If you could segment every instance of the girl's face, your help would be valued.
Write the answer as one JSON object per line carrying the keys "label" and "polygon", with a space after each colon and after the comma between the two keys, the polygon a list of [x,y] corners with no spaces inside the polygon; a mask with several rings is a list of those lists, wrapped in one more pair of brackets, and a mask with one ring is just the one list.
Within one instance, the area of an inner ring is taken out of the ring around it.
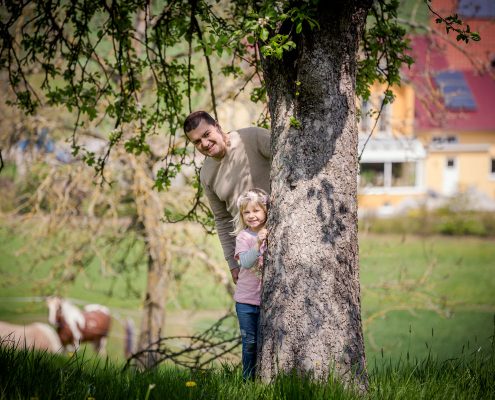
{"label": "girl's face", "polygon": [[246,206],[242,212],[242,217],[245,224],[251,231],[257,232],[263,228],[266,221],[266,214],[263,208],[256,202],[250,201]]}

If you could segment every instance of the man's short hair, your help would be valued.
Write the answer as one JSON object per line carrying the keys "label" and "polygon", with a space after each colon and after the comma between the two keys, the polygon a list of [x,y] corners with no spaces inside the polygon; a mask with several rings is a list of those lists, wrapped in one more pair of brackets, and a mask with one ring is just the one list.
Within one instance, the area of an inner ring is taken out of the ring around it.
{"label": "man's short hair", "polygon": [[198,126],[204,119],[208,124],[213,126],[218,125],[216,121],[211,115],[204,111],[195,111],[188,116],[185,120],[183,125],[184,131],[186,134],[194,129],[198,127]]}

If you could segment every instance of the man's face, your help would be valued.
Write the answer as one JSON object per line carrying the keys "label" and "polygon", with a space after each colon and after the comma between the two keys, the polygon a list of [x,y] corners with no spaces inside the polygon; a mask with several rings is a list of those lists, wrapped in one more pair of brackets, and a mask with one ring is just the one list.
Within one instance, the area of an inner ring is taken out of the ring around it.
{"label": "man's face", "polygon": [[199,152],[205,156],[220,159],[224,157],[227,148],[224,136],[217,125],[210,125],[203,119],[196,128],[188,132],[187,135],[190,140]]}

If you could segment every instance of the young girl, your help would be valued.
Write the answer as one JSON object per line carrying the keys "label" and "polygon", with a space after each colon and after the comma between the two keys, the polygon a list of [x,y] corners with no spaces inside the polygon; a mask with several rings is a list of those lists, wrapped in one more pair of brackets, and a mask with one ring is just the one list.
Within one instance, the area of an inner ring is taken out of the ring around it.
{"label": "young girl", "polygon": [[261,271],[263,263],[262,256],[266,242],[267,232],[265,225],[267,214],[268,197],[267,193],[260,189],[251,189],[237,199],[238,213],[234,219],[236,240],[235,257],[240,266],[240,270],[234,297],[242,338],[242,352],[243,374],[244,380],[254,379],[256,363],[261,293]]}

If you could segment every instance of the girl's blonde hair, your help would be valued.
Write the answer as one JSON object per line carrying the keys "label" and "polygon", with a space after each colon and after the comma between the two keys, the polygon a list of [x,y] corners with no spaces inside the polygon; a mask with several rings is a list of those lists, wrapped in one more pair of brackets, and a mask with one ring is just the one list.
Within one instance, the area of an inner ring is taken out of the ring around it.
{"label": "girl's blonde hair", "polygon": [[233,219],[235,229],[231,234],[235,236],[239,234],[243,230],[247,228],[247,226],[242,218],[242,214],[250,202],[253,202],[259,205],[264,211],[266,216],[268,209],[268,194],[263,190],[258,188],[254,188],[242,194],[237,200],[237,205],[238,211],[237,215]]}

